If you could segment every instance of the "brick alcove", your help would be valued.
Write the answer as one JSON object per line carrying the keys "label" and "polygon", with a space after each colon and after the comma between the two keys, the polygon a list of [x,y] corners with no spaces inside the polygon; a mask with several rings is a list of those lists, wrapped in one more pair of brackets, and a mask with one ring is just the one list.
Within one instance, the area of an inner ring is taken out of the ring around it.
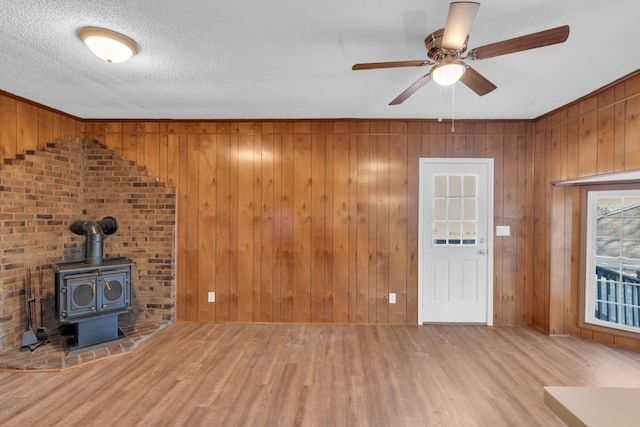
{"label": "brick alcove", "polygon": [[46,327],[55,329],[54,276],[49,267],[54,262],[83,260],[84,238],[69,231],[69,225],[77,219],[91,220],[113,215],[121,223],[117,233],[105,238],[104,257],[128,257],[136,262],[132,278],[132,303],[131,320],[173,323],[175,304],[175,245],[176,203],[175,190],[147,174],[144,170],[96,141],[67,138],[39,148],[15,159],[6,160],[0,167],[0,254],[2,261],[0,268],[0,353],[19,347],[26,324],[24,287],[27,268],[31,269],[34,285],[38,283],[37,269],[42,267],[44,288],[43,307]]}

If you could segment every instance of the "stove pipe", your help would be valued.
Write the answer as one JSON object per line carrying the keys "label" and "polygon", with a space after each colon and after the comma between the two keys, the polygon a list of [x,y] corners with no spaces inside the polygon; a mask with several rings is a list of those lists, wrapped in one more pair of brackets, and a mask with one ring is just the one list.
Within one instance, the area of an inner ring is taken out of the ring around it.
{"label": "stove pipe", "polygon": [[70,225],[70,231],[78,235],[85,235],[86,239],[85,246],[85,264],[97,265],[101,263],[103,259],[103,236],[113,234],[117,231],[119,224],[115,217],[108,216],[98,221],[83,221],[79,220],[74,222]]}

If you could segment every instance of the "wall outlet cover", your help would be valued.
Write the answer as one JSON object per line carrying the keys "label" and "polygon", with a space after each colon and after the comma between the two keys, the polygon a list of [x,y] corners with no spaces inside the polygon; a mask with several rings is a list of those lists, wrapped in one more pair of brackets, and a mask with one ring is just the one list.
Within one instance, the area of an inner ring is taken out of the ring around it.
{"label": "wall outlet cover", "polygon": [[496,226],[496,236],[510,236],[510,226]]}

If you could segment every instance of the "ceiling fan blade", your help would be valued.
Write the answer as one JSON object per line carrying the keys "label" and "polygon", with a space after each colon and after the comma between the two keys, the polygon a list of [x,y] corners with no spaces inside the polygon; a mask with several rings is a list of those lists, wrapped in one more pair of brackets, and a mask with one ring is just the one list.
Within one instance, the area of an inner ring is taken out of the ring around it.
{"label": "ceiling fan blade", "polygon": [[381,62],[371,63],[361,63],[353,65],[352,70],[378,69],[383,68],[407,67],[416,66],[422,66],[429,65],[431,61],[425,60],[412,60],[408,61]]}
{"label": "ceiling fan blade", "polygon": [[536,48],[565,42],[569,36],[570,26],[566,25],[547,30],[495,43],[475,48],[469,51],[468,57],[471,59],[484,59]]}
{"label": "ceiling fan blade", "polygon": [[496,86],[475,70],[471,67],[467,66],[467,68],[465,72],[459,80],[480,96],[482,96],[496,89]]}
{"label": "ceiling fan blade", "polygon": [[431,80],[431,75],[432,74],[428,73],[422,77],[415,82],[399,95],[393,100],[388,105],[397,105],[403,102],[412,95],[423,86]]}
{"label": "ceiling fan blade", "polygon": [[446,22],[444,29],[444,33],[442,43],[442,48],[448,50],[456,51],[462,49],[466,41],[472,24],[475,18],[480,5],[478,2],[452,2],[450,5]]}

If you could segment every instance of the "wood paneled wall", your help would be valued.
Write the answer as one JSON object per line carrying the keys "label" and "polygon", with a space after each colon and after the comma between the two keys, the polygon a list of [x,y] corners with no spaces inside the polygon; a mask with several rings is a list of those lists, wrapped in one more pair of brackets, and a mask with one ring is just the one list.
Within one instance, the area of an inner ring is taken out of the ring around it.
{"label": "wood paneled wall", "polygon": [[[328,120],[322,121],[86,121],[87,136],[96,138],[178,189],[177,318],[184,321],[297,322],[417,324],[418,166],[420,157],[491,157],[495,159],[495,224],[511,226],[512,237],[495,239],[494,318],[495,324],[530,324],[533,305],[531,252],[533,197],[533,123],[529,121],[481,122],[460,122],[454,135],[450,131],[450,124],[427,121]],[[216,291],[216,303],[207,303],[207,292]],[[397,304],[388,304],[388,292],[396,292]]]}
{"label": "wood paneled wall", "polygon": [[7,159],[14,159],[28,151],[33,151],[39,146],[43,146],[47,143],[66,137],[82,137],[84,128],[82,120],[14,96],[10,94],[0,91],[0,163]]}
{"label": "wood paneled wall", "polygon": [[535,200],[533,244],[534,284],[533,326],[551,334],[572,334],[596,340],[640,349],[640,341],[609,333],[595,332],[578,327],[578,303],[580,286],[580,221],[582,213],[580,207],[580,190],[576,187],[554,187],[552,183],[583,177],[589,177],[625,171],[640,170],[640,75],[636,74],[536,121],[535,128]]}

